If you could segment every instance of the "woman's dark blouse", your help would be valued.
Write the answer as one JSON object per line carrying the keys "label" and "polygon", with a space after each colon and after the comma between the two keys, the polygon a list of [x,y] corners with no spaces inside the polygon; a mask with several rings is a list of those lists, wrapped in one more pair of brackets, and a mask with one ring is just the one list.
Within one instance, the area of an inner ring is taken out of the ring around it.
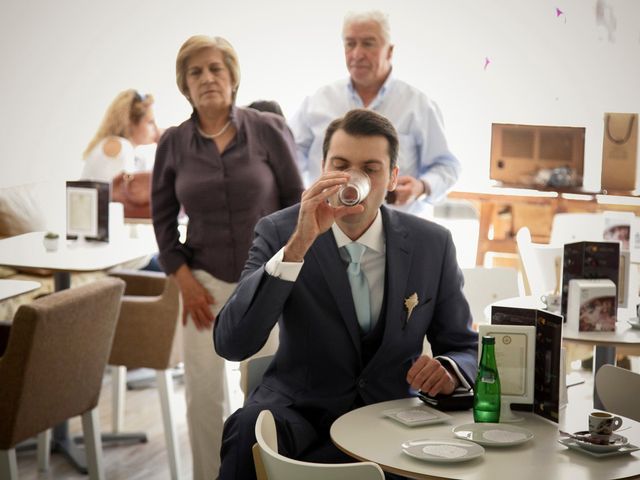
{"label": "woman's dark blouse", "polygon": [[[236,283],[244,266],[253,238],[253,228],[261,217],[299,202],[303,187],[295,160],[295,145],[292,135],[283,119],[275,115],[237,107],[233,107],[231,116],[238,133],[220,156],[214,141],[201,136],[196,127],[197,113],[179,126],[168,129],[159,141],[153,173],[152,190],[152,215],[155,232],[160,251],[160,262],[167,274],[172,274],[185,262],[191,269],[201,269],[224,281]],[[186,242],[180,244],[177,219],[181,206],[189,217]]]}

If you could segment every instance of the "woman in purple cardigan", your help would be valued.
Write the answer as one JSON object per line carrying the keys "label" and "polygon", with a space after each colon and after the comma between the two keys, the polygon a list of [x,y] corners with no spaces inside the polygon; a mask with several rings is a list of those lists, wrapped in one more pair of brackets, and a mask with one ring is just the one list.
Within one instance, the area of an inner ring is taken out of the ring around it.
{"label": "woman in purple cardigan", "polygon": [[[219,453],[223,419],[228,413],[223,359],[215,353],[212,340],[212,326],[216,315],[234,289],[248,255],[256,222],[263,216],[298,202],[303,189],[296,165],[294,140],[284,120],[276,115],[238,107],[234,105],[240,78],[238,59],[233,47],[221,37],[193,36],[183,44],[177,56],[176,73],[178,88],[194,108],[191,117],[180,125],[167,130],[158,143],[152,183],[152,217],[160,252],[159,260],[165,272],[176,279],[182,295],[183,307],[185,374],[188,424],[192,449],[194,480],[216,478],[219,467]],[[178,216],[182,207],[189,218],[185,243],[179,241]]]}

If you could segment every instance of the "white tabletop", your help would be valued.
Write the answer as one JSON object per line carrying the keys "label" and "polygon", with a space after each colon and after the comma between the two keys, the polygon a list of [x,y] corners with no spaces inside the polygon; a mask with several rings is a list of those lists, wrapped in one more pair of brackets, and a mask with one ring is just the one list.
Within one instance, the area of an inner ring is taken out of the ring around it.
{"label": "white tabletop", "polygon": [[[563,339],[575,343],[582,343],[592,345],[615,347],[623,346],[628,347],[638,346],[640,349],[640,330],[632,328],[627,321],[632,314],[630,309],[618,308],[618,320],[616,323],[616,330],[612,332],[579,331],[576,325],[563,324]],[[524,296],[501,300],[491,304],[488,308],[490,318],[490,310],[492,306],[500,306],[520,308],[532,308],[543,309],[544,305],[539,298],[532,296]]]}
{"label": "white tabletop", "polygon": [[581,332],[575,327],[565,326],[563,329],[563,338],[573,343],[580,343],[610,347],[633,347],[637,346],[640,350],[640,330],[632,328],[630,324],[625,320],[618,320],[615,325],[616,330],[612,332],[605,332],[585,331]]}
{"label": "white tabletop", "polygon": [[[451,430],[456,426],[473,422],[472,411],[448,412],[453,417],[449,422],[420,427],[407,427],[383,416],[381,412],[387,409],[423,405],[420,400],[413,398],[379,403],[354,410],[337,419],[331,427],[331,438],[337,446],[355,458],[376,462],[386,471],[421,479],[431,479],[435,478],[481,480],[512,479],[522,480],[555,479],[595,479],[602,480],[628,478],[640,475],[640,451],[622,456],[599,459],[569,449],[557,442],[558,426],[531,413],[518,412],[526,421],[515,424],[534,433],[535,437],[527,443],[518,446],[497,448],[485,447],[485,455],[467,462],[448,464],[429,463],[404,454],[400,446],[403,442],[428,438],[455,438]],[[570,406],[561,413],[561,429],[572,432],[587,429],[587,412]],[[633,445],[640,445],[640,423],[625,418],[623,427],[631,426],[623,433]]]}
{"label": "white tabletop", "polygon": [[0,279],[0,301],[34,290],[41,286],[40,282],[32,281],[18,280],[4,279]]}
{"label": "white tabletop", "polygon": [[0,240],[0,265],[19,267],[41,268],[60,271],[73,272],[81,272],[103,270],[154,253],[157,249],[156,243],[140,239],[123,238],[114,240],[107,243],[101,242],[85,242],[81,244],[76,241],[69,241],[61,237],[59,241],[58,249],[53,252],[46,252],[43,243],[44,232],[32,232]]}

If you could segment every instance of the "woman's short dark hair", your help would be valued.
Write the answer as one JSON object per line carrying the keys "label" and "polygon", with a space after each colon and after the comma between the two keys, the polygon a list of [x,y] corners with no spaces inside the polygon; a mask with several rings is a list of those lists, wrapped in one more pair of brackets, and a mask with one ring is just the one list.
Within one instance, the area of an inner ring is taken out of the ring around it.
{"label": "woman's short dark hair", "polygon": [[333,135],[337,130],[341,130],[350,135],[358,137],[384,136],[388,142],[388,151],[390,162],[390,168],[392,169],[397,165],[398,149],[398,138],[397,133],[393,125],[386,117],[371,110],[365,109],[355,109],[346,113],[343,117],[333,120],[327,127],[323,143],[323,165],[326,160],[331,140]]}
{"label": "woman's short dark hair", "polygon": [[257,100],[247,105],[247,108],[252,108],[252,109],[264,112],[270,112],[278,115],[284,118],[284,114],[278,102],[269,100]]}

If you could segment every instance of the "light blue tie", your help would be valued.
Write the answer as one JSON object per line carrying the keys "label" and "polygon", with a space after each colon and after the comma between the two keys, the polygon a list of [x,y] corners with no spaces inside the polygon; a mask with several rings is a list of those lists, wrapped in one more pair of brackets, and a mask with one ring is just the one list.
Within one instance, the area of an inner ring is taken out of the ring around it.
{"label": "light blue tie", "polygon": [[344,246],[349,256],[350,260],[347,271],[358,321],[361,327],[365,333],[369,332],[371,323],[370,301],[369,288],[368,282],[361,268],[361,260],[367,246],[357,243],[351,243]]}

